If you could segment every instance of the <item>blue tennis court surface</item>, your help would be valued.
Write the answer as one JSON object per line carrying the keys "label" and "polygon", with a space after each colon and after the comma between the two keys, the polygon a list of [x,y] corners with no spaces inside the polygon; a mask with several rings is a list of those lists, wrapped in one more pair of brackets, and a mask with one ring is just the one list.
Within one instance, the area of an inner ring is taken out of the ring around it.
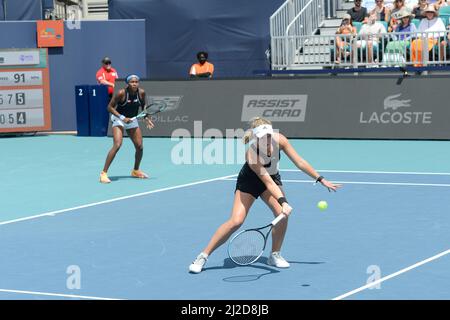
{"label": "blue tennis court surface", "polygon": [[[450,299],[450,220],[449,216],[450,188],[449,142],[349,141],[303,140],[293,141],[294,148],[329,180],[343,183],[344,187],[336,193],[330,193],[320,186],[314,186],[310,178],[294,168],[287,159],[283,158],[281,174],[287,196],[294,209],[283,248],[283,254],[291,264],[290,269],[277,269],[266,264],[268,251],[254,266],[236,267],[228,258],[225,245],[212,254],[203,272],[197,275],[188,274],[188,266],[205,245],[215,230],[230,214],[236,175],[241,165],[173,165],[170,160],[170,151],[175,142],[165,139],[145,139],[145,153],[142,168],[150,172],[151,180],[128,179],[132,158],[132,146],[126,140],[109,173],[115,178],[110,186],[98,184],[98,175],[111,142],[108,138],[81,139],[69,136],[1,139],[2,150],[16,150],[3,156],[0,163],[5,170],[1,188],[2,200],[0,231],[0,254],[3,258],[0,267],[0,299],[52,299],[79,298],[154,299],[367,299]],[[264,225],[272,219],[270,212],[260,200],[255,203],[243,228]],[[79,288],[72,288],[68,282],[74,279],[71,270],[77,270]],[[330,207],[322,212],[315,206],[319,200],[326,200]],[[378,281],[375,289],[367,288],[368,281]]]}

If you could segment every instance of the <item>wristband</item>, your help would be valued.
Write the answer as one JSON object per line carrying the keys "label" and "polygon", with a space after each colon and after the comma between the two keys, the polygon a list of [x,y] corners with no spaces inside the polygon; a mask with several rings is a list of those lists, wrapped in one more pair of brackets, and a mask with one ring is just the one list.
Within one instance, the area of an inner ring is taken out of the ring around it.
{"label": "wristband", "polygon": [[283,203],[288,203],[286,198],[284,197],[279,197],[281,198],[277,198],[279,199],[277,200],[280,205],[283,205]]}
{"label": "wristband", "polygon": [[126,117],[123,115],[121,115],[119,116],[120,120],[122,120],[123,121]]}
{"label": "wristband", "polygon": [[315,183],[321,182],[324,178],[323,176],[319,176],[316,180]]}

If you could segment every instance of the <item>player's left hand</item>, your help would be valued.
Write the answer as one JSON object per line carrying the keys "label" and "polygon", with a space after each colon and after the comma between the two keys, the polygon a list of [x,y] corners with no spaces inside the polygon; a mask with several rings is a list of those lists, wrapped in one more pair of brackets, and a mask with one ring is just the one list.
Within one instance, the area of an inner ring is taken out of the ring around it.
{"label": "player's left hand", "polygon": [[325,180],[327,179],[322,179],[321,182],[321,184],[327,188],[330,193],[331,191],[331,190],[336,192],[338,188],[342,187],[342,184],[338,184],[330,183],[332,182]]}
{"label": "player's left hand", "polygon": [[145,120],[146,126],[148,129],[152,129],[154,126],[153,122],[147,117],[145,117]]}

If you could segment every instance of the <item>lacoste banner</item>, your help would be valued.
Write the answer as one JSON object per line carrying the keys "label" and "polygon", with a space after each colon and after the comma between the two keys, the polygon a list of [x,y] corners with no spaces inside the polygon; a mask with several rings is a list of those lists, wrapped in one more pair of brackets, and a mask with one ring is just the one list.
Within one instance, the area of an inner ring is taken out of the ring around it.
{"label": "lacoste banner", "polygon": [[163,112],[153,116],[156,128],[149,130],[141,126],[144,136],[181,136],[200,137],[205,136],[224,137],[241,136],[248,125],[248,121],[252,118],[258,116],[271,120],[274,126],[288,137],[303,138],[410,139],[450,139],[450,107],[448,107],[448,78],[443,76],[432,76],[410,77],[399,81],[397,76],[358,76],[250,79],[230,80],[141,81],[141,87],[145,89],[149,99],[164,100],[169,107]]}

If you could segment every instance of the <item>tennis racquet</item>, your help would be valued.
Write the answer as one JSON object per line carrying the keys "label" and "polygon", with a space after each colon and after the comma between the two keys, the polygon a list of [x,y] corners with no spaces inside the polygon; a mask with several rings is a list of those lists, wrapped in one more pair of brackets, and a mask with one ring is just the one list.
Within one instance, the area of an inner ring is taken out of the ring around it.
{"label": "tennis racquet", "polygon": [[144,118],[145,116],[152,115],[156,114],[163,111],[167,109],[167,105],[165,102],[161,101],[160,102],[152,103],[144,107],[141,113],[140,113],[135,117],[131,118],[131,120]]}
{"label": "tennis racquet", "polygon": [[[287,215],[282,213],[269,224],[265,226],[258,228],[244,230],[240,232],[231,239],[228,246],[228,255],[233,262],[239,265],[249,265],[257,261],[263,253],[267,242],[268,237],[273,227]],[[269,228],[265,235],[262,230]]]}

